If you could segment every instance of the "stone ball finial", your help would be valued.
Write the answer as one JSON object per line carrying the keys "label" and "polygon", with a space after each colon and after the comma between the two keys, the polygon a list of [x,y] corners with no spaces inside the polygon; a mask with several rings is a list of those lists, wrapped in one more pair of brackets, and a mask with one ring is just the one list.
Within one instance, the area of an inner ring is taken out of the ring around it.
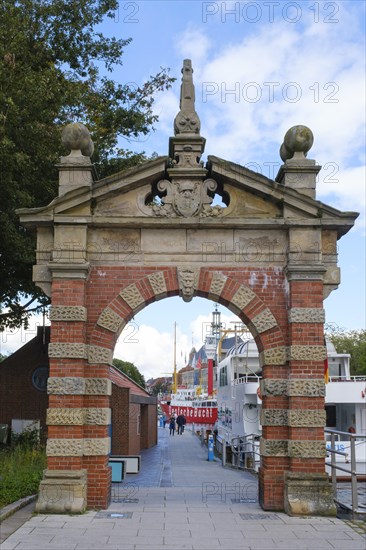
{"label": "stone ball finial", "polygon": [[292,127],[286,132],[283,143],[280,149],[280,156],[283,162],[292,158],[296,153],[300,154],[295,156],[306,157],[307,153],[311,148],[313,144],[314,138],[311,129],[306,126],[302,125],[297,125]]}
{"label": "stone ball finial", "polygon": [[78,122],[76,123],[70,123],[63,129],[61,137],[63,145],[67,148],[71,149],[71,151],[76,150],[80,150],[83,155],[88,157],[92,156],[94,149],[94,145],[91,139],[89,130],[87,128],[84,124]]}

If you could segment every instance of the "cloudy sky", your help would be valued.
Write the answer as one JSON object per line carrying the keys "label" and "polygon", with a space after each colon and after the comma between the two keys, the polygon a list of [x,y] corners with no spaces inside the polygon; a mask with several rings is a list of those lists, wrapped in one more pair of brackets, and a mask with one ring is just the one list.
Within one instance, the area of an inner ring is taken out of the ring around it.
{"label": "cloudy sky", "polygon": [[[339,241],[339,262],[342,272],[342,284],[325,302],[327,322],[350,329],[365,328],[365,85],[365,3],[360,1],[324,2],[240,2],[160,1],[124,1],[113,19],[105,22],[102,32],[121,38],[133,38],[132,43],[126,48],[124,64],[112,75],[117,81],[140,84],[161,67],[168,67],[177,80],[171,90],[157,96],[155,108],[159,118],[155,131],[141,141],[129,144],[133,149],[168,154],[168,139],[173,133],[173,120],[179,109],[179,93],[182,62],[186,57],[192,60],[196,93],[196,108],[201,120],[201,134],[207,139],[204,159],[211,154],[239,163],[272,178],[276,175],[281,162],[278,152],[286,130],[297,123],[309,126],[314,133],[314,145],[308,156],[322,166],[317,185],[317,199],[339,209],[360,212],[355,228]],[[114,355],[135,362],[146,377],[171,371],[173,362],[173,324],[177,322],[177,350],[178,366],[182,366],[192,344],[200,345],[214,305],[206,300],[195,299],[188,305],[175,297],[147,306],[122,333]],[[2,353],[13,351],[34,335],[36,318],[29,333],[20,330],[13,334],[2,334],[0,344]],[[234,317],[220,305],[224,323],[228,326]]]}

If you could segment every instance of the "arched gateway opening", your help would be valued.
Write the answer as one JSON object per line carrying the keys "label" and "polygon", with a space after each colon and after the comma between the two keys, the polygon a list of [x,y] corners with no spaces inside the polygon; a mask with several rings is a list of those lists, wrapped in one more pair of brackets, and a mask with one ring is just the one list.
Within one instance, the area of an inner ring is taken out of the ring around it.
{"label": "arched gateway opening", "polygon": [[[263,373],[261,392],[263,400],[261,453],[262,459],[259,475],[260,504],[265,509],[301,513],[328,514],[334,511],[328,478],[324,471],[324,360],[326,356],[323,332],[324,315],[323,300],[339,283],[336,252],[336,241],[352,227],[357,214],[339,211],[315,200],[315,178],[321,167],[305,157],[312,144],[311,131],[303,126],[294,127],[286,135],[281,154],[284,163],[274,181],[238,165],[209,155],[205,168],[200,160],[205,145],[195,107],[191,63],[186,59],[183,68],[180,109],[174,123],[175,136],[170,139],[169,157],[160,157],[128,171],[95,182],[90,157],[90,136],[83,125],[71,125],[64,130],[64,141],[71,149],[70,155],[61,158],[59,196],[46,207],[19,211],[22,223],[37,230],[37,264],[34,268],[34,281],[52,298],[47,455],[48,467],[42,485],[37,510],[49,512],[83,511],[85,507],[106,508],[110,500],[111,472],[108,466],[111,380],[110,366],[116,341],[125,324],[149,303],[171,296],[180,296],[187,302],[197,295],[221,303],[240,317],[252,332],[258,346]],[[211,205],[215,193],[221,196],[226,207]]]}

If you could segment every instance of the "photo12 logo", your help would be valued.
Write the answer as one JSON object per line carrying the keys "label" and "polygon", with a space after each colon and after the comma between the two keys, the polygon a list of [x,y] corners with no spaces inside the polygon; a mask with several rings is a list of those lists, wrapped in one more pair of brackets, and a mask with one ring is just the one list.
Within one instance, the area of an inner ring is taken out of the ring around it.
{"label": "photo12 logo", "polygon": [[140,22],[139,16],[140,12],[140,4],[137,2],[127,2],[119,2],[118,9],[114,13],[114,19],[115,23],[135,24]]}
{"label": "photo12 logo", "polygon": [[227,1],[225,2],[202,2],[202,22],[205,23],[215,22],[228,23],[271,23],[282,20],[290,24],[294,24],[305,18],[310,18],[313,23],[329,23],[333,24],[339,22],[338,16],[340,9],[337,2],[316,2],[312,3],[294,2],[241,2]]}
{"label": "photo12 logo", "polygon": [[253,81],[245,83],[241,82],[209,82],[203,82],[201,86],[201,95],[203,103],[207,103],[209,97],[218,96],[221,103],[239,103],[243,101],[249,103],[256,103],[260,101],[271,103],[282,101],[290,103],[296,103],[303,99],[311,98],[314,103],[339,103],[339,99],[335,96],[339,93],[339,85],[335,82],[327,82],[323,84],[315,82],[306,86],[294,81],[288,82],[282,84],[276,81],[267,81],[260,83]]}
{"label": "photo12 logo", "polygon": [[258,502],[258,484],[254,482],[243,483],[237,482],[231,485],[226,484],[225,482],[219,483],[215,481],[202,482],[202,502],[205,503],[210,499],[219,500],[225,503],[228,497],[233,501],[253,502],[252,503]]}

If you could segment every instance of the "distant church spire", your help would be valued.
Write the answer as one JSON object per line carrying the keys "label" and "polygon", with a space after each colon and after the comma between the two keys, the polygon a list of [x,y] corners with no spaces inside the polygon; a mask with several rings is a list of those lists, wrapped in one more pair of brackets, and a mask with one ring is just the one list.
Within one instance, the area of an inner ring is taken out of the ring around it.
{"label": "distant church spire", "polygon": [[183,73],[180,94],[180,110],[174,121],[174,129],[175,135],[182,134],[200,134],[200,120],[195,110],[195,90],[193,82],[193,72],[191,60],[185,59],[183,62],[182,75]]}

